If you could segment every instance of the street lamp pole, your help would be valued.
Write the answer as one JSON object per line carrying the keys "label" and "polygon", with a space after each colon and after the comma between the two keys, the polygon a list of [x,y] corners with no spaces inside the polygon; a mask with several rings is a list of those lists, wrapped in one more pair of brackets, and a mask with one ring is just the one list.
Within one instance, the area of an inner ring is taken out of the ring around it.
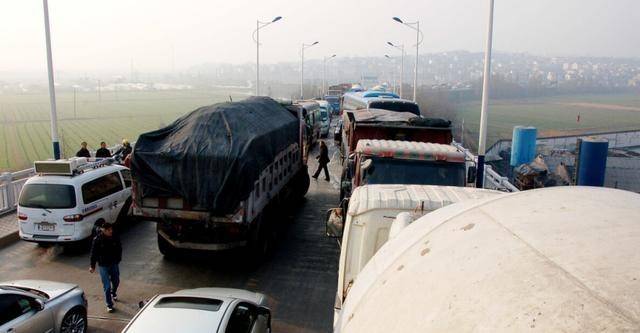
{"label": "street lamp pole", "polygon": [[418,69],[419,47],[422,41],[423,37],[422,33],[419,27],[419,21],[413,22],[403,22],[399,17],[393,17],[393,20],[413,29],[416,31],[416,54],[414,72],[413,100],[415,103],[417,95],[417,85]]}
{"label": "street lamp pole", "polygon": [[260,76],[259,53],[260,46],[259,37],[259,30],[264,27],[273,23],[281,19],[281,16],[276,16],[272,21],[268,22],[262,22],[258,20],[256,22],[256,28],[253,33],[252,37],[256,45],[256,91],[255,95],[258,96],[260,95]]}
{"label": "street lamp pole", "polygon": [[44,15],[45,33],[47,58],[48,76],[50,103],[51,127],[51,135],[54,159],[58,160],[61,156],[57,125],[57,116],[55,92],[53,67],[52,60],[51,40],[50,33],[49,15],[48,6],[48,0],[43,0]]}
{"label": "street lamp pole", "polygon": [[326,96],[326,62],[331,59],[337,56],[334,54],[328,57],[325,56],[323,59],[323,80],[322,87],[323,99],[325,94]]}
{"label": "street lamp pole", "polygon": [[390,56],[386,54],[384,56],[392,62],[393,66],[392,72],[391,77],[392,75],[392,83],[393,81],[392,87],[392,91],[393,93],[397,93],[396,84],[396,72],[395,63],[394,59]]}
{"label": "street lamp pole", "polygon": [[479,134],[478,157],[477,165],[476,188],[484,188],[484,172],[486,147],[487,125],[488,104],[491,69],[492,38],[494,6],[494,0],[489,0],[488,20],[484,64],[482,102]]}
{"label": "street lamp pole", "polygon": [[304,99],[304,53],[305,49],[313,46],[319,43],[317,40],[316,42],[315,42],[311,44],[307,44],[303,43],[301,49],[301,72],[300,91],[300,100]]}
{"label": "street lamp pole", "polygon": [[387,44],[401,51],[401,58],[400,79],[400,85],[399,94],[402,99],[403,97],[403,89],[404,69],[404,58],[405,54],[404,45],[396,45],[391,42],[387,42]]}

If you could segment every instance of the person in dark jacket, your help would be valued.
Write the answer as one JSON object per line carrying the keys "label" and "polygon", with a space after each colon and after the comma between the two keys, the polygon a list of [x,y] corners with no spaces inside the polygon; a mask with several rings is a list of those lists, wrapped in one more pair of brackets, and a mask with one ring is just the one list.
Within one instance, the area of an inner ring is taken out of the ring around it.
{"label": "person in dark jacket", "polygon": [[113,234],[113,227],[111,223],[104,223],[99,234],[93,240],[90,255],[90,267],[89,272],[94,273],[97,264],[104,291],[106,302],[108,312],[114,312],[114,307],[113,301],[117,301],[117,291],[119,284],[119,266],[122,256],[122,247],[119,238]]}
{"label": "person in dark jacket", "polygon": [[87,148],[87,142],[84,142],[84,140],[81,144],[81,149],[76,153],[76,157],[84,157],[89,158],[92,156]]}
{"label": "person in dark jacket", "polygon": [[319,163],[316,171],[313,176],[314,179],[317,179],[322,169],[324,169],[325,177],[326,182],[327,181],[331,181],[330,180],[329,174],[327,166],[330,160],[329,157],[328,153],[328,149],[324,141],[320,141],[320,154],[315,158],[317,158]]}
{"label": "person in dark jacket", "polygon": [[106,148],[106,144],[105,142],[101,142],[100,144],[101,148],[96,151],[96,158],[106,158],[111,157],[111,155],[110,151]]}
{"label": "person in dark jacket", "polygon": [[126,160],[126,159],[132,151],[132,147],[130,143],[125,139],[123,139],[122,144],[122,146],[116,151],[114,155],[121,155],[121,157],[122,161]]}

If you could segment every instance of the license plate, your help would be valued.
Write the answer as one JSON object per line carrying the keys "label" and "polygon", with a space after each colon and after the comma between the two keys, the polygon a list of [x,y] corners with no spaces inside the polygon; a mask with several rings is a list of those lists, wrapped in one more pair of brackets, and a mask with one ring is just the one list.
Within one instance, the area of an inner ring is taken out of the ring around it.
{"label": "license plate", "polygon": [[40,223],[36,224],[38,232],[39,231],[55,231],[55,224],[43,222],[44,223]]}

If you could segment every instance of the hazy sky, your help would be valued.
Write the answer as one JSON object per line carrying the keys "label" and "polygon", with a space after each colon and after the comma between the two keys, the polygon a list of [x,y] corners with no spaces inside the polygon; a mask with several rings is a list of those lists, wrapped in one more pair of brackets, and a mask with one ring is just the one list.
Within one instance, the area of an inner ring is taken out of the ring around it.
{"label": "hazy sky", "polygon": [[[384,44],[388,40],[412,46],[415,33],[390,19],[396,15],[407,21],[419,20],[425,37],[421,52],[460,50],[482,51],[486,22],[487,0],[370,0],[366,1],[332,0],[315,1],[307,0],[173,0],[50,0],[54,63],[58,70],[88,72],[111,70],[128,71],[132,60],[137,71],[167,71],[171,69],[172,47],[175,51],[175,66],[177,70],[207,62],[255,62],[255,45],[250,37],[257,19],[268,20],[280,14],[284,19],[261,31],[261,62],[297,61],[300,44],[317,40],[321,43],[306,52],[308,58],[317,58],[334,53],[340,56],[380,56],[394,51]],[[539,55],[578,55],[640,57],[640,0],[496,0],[494,46],[496,50],[526,52]],[[0,71],[45,71],[46,64],[41,0],[0,0]]]}

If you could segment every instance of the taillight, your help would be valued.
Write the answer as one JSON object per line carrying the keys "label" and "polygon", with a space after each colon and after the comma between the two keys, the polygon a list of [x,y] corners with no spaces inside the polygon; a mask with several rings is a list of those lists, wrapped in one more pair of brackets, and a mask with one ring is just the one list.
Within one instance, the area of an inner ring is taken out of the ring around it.
{"label": "taillight", "polygon": [[28,219],[28,216],[27,215],[22,213],[18,213],[17,217],[19,218],[17,219],[24,221]]}
{"label": "taillight", "polygon": [[63,220],[67,222],[75,222],[82,221],[83,219],[83,215],[79,214],[75,214],[71,215],[68,215],[63,217]]}

